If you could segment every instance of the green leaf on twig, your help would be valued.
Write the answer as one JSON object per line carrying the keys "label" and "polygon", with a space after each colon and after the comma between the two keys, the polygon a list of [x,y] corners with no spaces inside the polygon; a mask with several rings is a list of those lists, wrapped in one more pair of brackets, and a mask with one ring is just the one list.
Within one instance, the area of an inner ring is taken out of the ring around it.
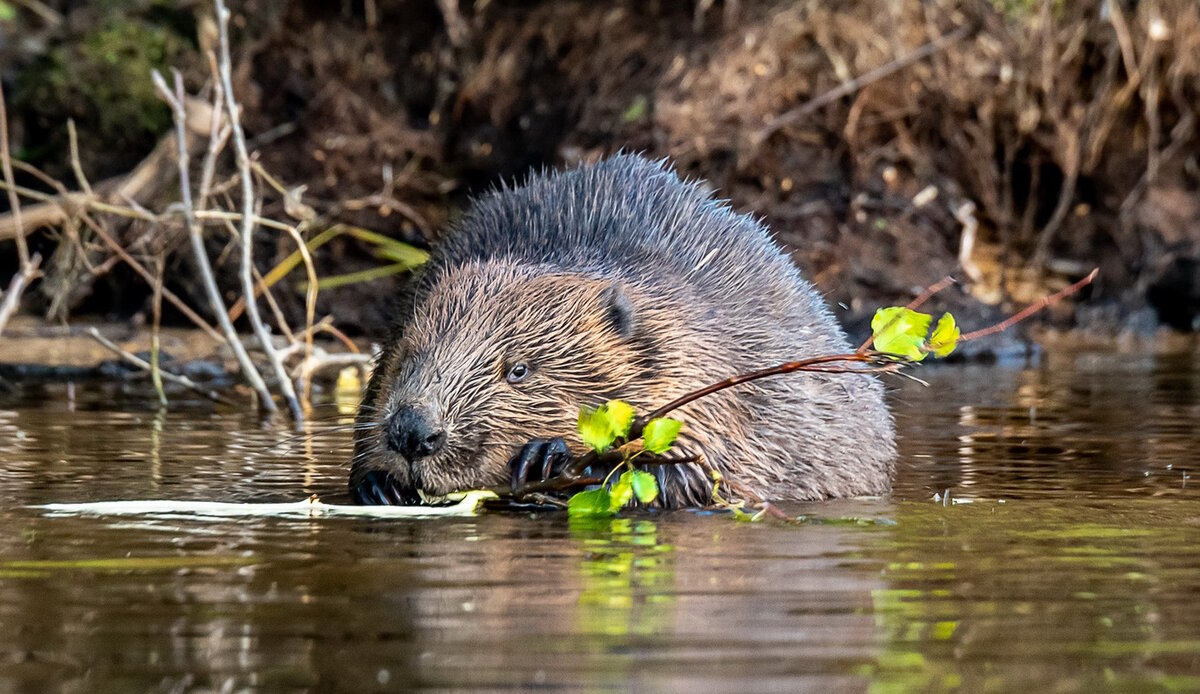
{"label": "green leaf on twig", "polygon": [[649,421],[643,429],[643,445],[645,449],[655,454],[662,454],[672,447],[682,426],[682,421],[669,418],[656,418]]}
{"label": "green leaf on twig", "polygon": [[612,400],[597,408],[581,407],[578,419],[578,430],[585,444],[598,453],[602,453],[609,449],[615,440],[627,436],[634,420],[635,413],[633,407],[621,400]]}
{"label": "green leaf on twig", "polygon": [[938,321],[933,331],[928,347],[935,357],[942,358],[953,352],[957,345],[960,335],[960,331],[956,324],[954,317],[949,313],[944,313]]}
{"label": "green leaf on twig", "polygon": [[921,361],[926,355],[924,348],[925,339],[933,318],[928,314],[923,314],[904,307],[888,307],[876,310],[871,324],[875,347],[878,351],[903,357],[915,361]]}
{"label": "green leaf on twig", "polygon": [[612,503],[612,498],[608,490],[602,487],[597,489],[580,492],[571,496],[568,503],[568,514],[579,516],[605,516],[613,514]]}
{"label": "green leaf on twig", "polygon": [[652,474],[647,472],[636,470],[631,470],[621,476],[630,475],[631,485],[634,494],[641,503],[645,505],[651,504],[657,497],[659,493],[659,489],[657,478]]}

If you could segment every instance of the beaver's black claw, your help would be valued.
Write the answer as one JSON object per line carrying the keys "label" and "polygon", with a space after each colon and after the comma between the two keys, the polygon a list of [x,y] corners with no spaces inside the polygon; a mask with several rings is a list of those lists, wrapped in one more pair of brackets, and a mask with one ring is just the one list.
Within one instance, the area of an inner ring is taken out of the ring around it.
{"label": "beaver's black claw", "polygon": [[551,439],[535,439],[530,441],[510,463],[512,490],[518,490],[530,483],[549,479],[560,473],[571,458],[570,454],[565,442],[561,437]]}
{"label": "beaver's black claw", "polygon": [[420,500],[404,490],[396,479],[388,473],[380,470],[372,470],[365,473],[360,482],[350,491],[355,503],[362,505],[412,505],[419,504]]}

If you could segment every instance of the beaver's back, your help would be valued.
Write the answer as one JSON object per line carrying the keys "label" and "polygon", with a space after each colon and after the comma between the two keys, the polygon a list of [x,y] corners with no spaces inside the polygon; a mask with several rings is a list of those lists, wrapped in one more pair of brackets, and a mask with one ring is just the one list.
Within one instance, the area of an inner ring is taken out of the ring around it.
{"label": "beaver's back", "polygon": [[788,321],[800,316],[802,324],[815,330],[826,342],[821,349],[841,349],[846,345],[836,330],[820,329],[833,323],[826,306],[772,239],[767,228],[747,215],[738,214],[696,184],[683,182],[661,162],[653,162],[634,155],[621,155],[590,166],[534,177],[518,188],[499,190],[478,201],[469,216],[442,243],[431,262],[430,272],[475,260],[506,259],[607,276],[618,275],[640,283],[657,278],[663,284],[679,280],[724,313],[754,315]]}

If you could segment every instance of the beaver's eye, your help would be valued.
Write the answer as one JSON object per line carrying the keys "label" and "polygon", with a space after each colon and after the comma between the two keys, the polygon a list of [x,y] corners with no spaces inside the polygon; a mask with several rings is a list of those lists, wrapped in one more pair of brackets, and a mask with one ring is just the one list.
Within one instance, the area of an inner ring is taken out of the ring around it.
{"label": "beaver's eye", "polygon": [[526,379],[530,370],[528,366],[523,362],[517,362],[510,367],[506,376],[507,383],[516,384]]}

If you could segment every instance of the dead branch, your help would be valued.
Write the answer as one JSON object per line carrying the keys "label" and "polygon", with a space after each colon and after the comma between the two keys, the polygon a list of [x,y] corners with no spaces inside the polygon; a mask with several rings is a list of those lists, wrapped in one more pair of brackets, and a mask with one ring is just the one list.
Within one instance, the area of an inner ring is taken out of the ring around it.
{"label": "dead branch", "polygon": [[9,141],[6,104],[2,85],[0,85],[0,167],[2,167],[10,206],[10,213],[14,221],[15,235],[18,251],[18,255],[22,273],[26,271],[31,261],[29,251],[24,233],[20,204],[15,189],[15,177],[13,173]]}
{"label": "dead branch", "polygon": [[7,114],[2,85],[0,85],[0,164],[2,168],[15,229],[15,236],[18,248],[19,270],[12,279],[0,307],[0,333],[2,333],[10,317],[19,305],[21,297],[26,287],[38,276],[41,259],[39,255],[31,256],[26,242],[21,214],[20,202],[14,189],[15,185],[8,136]]}
{"label": "dead branch", "polygon": [[173,110],[178,151],[177,155],[183,211],[194,258],[202,279],[212,312],[216,317],[226,340],[233,352],[243,375],[258,395],[260,408],[269,413],[275,411],[276,407],[266,385],[239,338],[227,314],[205,249],[200,227],[196,220],[192,203],[189,174],[189,157],[186,132],[182,77],[179,73],[175,73],[175,93],[170,90],[161,74],[155,71],[152,78],[160,95]]}
{"label": "dead branch", "polygon": [[255,213],[254,209],[255,199],[245,135],[240,122],[239,109],[232,86],[232,72],[228,26],[230,14],[223,0],[214,0],[219,34],[219,48],[218,65],[226,108],[232,133],[241,181],[242,208],[241,247],[241,274],[243,293],[246,297],[247,317],[279,381],[279,385],[295,422],[300,423],[304,418],[294,387],[274,347],[268,330],[262,320],[254,297],[255,283],[252,275],[253,265],[253,238]]}
{"label": "dead branch", "polygon": [[[148,372],[153,372],[154,369],[150,363],[123,349],[100,334],[96,328],[90,327],[87,332],[94,340],[131,365]],[[223,397],[217,392],[200,385],[185,376],[158,369],[162,379],[192,390],[211,400],[225,404],[232,404],[229,400]]]}
{"label": "dead branch", "polygon": [[30,259],[29,263],[20,269],[13,277],[8,288],[3,295],[3,301],[0,305],[0,334],[2,334],[7,323],[17,307],[24,290],[38,274],[41,261],[40,255],[35,253]]}

